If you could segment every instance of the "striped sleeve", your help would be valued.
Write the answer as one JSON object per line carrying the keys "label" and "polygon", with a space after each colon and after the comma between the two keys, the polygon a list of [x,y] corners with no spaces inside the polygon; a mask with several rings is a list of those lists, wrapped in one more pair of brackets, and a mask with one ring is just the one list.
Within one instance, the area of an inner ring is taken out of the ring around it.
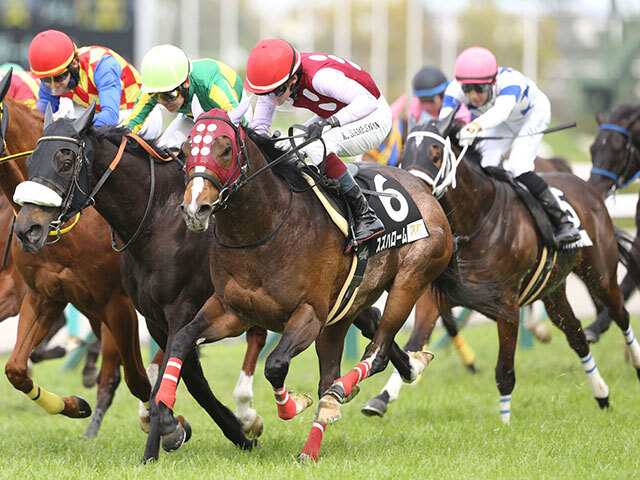
{"label": "striped sleeve", "polygon": [[123,124],[131,129],[133,133],[137,133],[141,129],[146,118],[157,103],[157,99],[153,96],[141,91],[129,116],[124,120]]}

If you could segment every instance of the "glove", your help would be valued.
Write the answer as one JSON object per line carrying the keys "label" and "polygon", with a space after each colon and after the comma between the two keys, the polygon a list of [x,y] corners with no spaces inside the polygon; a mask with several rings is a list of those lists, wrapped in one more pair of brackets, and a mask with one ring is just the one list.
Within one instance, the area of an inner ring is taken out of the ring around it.
{"label": "glove", "polygon": [[471,122],[461,129],[458,135],[459,145],[462,147],[470,146],[474,141],[479,132],[480,132],[481,128],[477,123]]}
{"label": "glove", "polygon": [[307,127],[307,131],[306,138],[308,139],[315,138],[319,138],[327,131],[335,127],[340,126],[339,120],[334,116],[325,119],[321,119],[311,124]]}

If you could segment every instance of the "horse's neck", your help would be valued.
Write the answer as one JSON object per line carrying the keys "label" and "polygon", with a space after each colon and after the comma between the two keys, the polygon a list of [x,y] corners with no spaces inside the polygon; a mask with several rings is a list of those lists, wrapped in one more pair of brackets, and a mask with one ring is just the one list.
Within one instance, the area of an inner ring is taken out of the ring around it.
{"label": "horse's neck", "polygon": [[472,233],[482,221],[487,212],[492,208],[497,185],[486,175],[474,168],[469,166],[464,161],[458,166],[456,180],[456,189],[449,188],[443,198],[444,207],[453,229],[458,235],[464,235]]}
{"label": "horse's neck", "polygon": [[[7,154],[16,154],[35,149],[37,141],[41,134],[43,125],[42,118],[30,109],[9,99],[5,99],[9,108],[9,123],[6,135],[6,144]],[[26,157],[0,164],[0,188],[13,205],[14,210],[19,211],[19,206],[13,203],[13,193],[17,185],[28,178],[25,161]]]}
{"label": "horse's neck", "polygon": [[[291,193],[286,183],[275,175],[272,170],[268,169],[250,181],[242,188],[232,195],[227,208],[216,214],[216,230],[232,243],[250,243],[265,237],[279,225],[286,214],[291,197]],[[251,167],[250,175],[267,164],[262,154],[252,142],[248,141],[247,146],[248,155],[252,159],[250,163]]]}

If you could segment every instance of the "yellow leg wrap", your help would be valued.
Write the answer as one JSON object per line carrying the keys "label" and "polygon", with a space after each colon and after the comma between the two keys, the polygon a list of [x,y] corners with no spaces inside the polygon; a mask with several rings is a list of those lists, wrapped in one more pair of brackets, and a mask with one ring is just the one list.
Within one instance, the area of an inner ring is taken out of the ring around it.
{"label": "yellow leg wrap", "polygon": [[467,343],[460,333],[452,340],[452,341],[460,356],[462,360],[465,365],[473,365],[475,358],[475,353]]}
{"label": "yellow leg wrap", "polygon": [[41,388],[34,381],[33,385],[33,389],[26,395],[44,409],[48,414],[57,414],[62,412],[65,407],[64,401],[57,395],[49,392]]}

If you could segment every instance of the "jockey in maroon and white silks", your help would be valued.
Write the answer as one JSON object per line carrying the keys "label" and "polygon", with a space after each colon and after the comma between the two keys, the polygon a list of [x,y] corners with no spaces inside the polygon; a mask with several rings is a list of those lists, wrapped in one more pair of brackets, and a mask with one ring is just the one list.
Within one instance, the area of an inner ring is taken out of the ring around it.
{"label": "jockey in maroon and white silks", "polygon": [[[357,64],[336,55],[317,53],[300,53],[286,41],[278,39],[268,39],[258,43],[251,51],[247,63],[247,78],[245,82],[245,89],[260,96],[256,105],[250,126],[260,133],[268,135],[277,106],[289,102],[295,107],[307,109],[316,114],[305,122],[311,135],[323,132],[322,136],[327,148],[325,172],[328,177],[339,180],[341,188],[355,216],[356,242],[363,242],[384,232],[384,227],[368,204],[364,196],[343,163],[337,156],[357,156],[381,145],[392,127],[391,109],[370,75]],[[313,163],[318,166],[323,160],[323,147],[321,142],[315,142],[301,149]]]}

